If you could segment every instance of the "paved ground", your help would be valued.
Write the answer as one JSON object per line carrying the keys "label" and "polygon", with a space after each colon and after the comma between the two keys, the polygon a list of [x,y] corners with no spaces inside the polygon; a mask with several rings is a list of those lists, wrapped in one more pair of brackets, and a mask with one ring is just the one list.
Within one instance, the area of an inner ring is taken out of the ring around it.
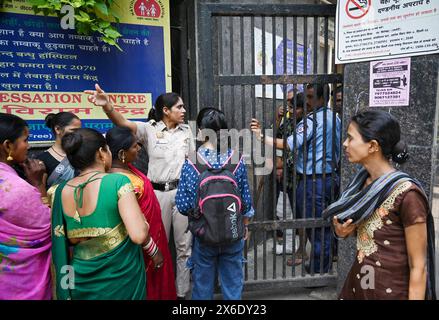
{"label": "paved ground", "polygon": [[[337,298],[336,288],[331,286],[331,287],[316,288],[312,289],[302,288],[296,288],[258,291],[244,292],[242,296],[242,300],[336,300]],[[215,294],[215,300],[221,300],[222,296],[219,294]]]}
{"label": "paved ground", "polygon": [[337,298],[336,287],[326,287],[324,288],[313,289],[299,288],[292,288],[288,290],[263,291],[251,292],[243,292],[243,300],[308,300],[336,300]]}

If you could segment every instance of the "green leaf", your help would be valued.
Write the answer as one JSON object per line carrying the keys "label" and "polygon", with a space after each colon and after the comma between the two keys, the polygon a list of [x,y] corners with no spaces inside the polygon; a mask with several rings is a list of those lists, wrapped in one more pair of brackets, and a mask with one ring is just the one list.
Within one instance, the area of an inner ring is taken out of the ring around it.
{"label": "green leaf", "polygon": [[75,17],[76,21],[80,21],[79,22],[91,24],[94,21],[88,18],[85,18],[76,14]]}
{"label": "green leaf", "polygon": [[62,6],[60,2],[59,4],[54,4],[53,7],[54,11],[60,12],[58,11],[60,11]]}
{"label": "green leaf", "polygon": [[103,29],[107,28],[111,26],[110,22],[106,21],[100,21],[99,23],[99,27]]}
{"label": "green leaf", "polygon": [[113,45],[120,50],[119,51],[123,52],[123,49],[116,43]]}
{"label": "green leaf", "polygon": [[76,25],[76,30],[78,33],[79,34],[89,35],[91,31],[90,24],[86,23],[78,22]]}
{"label": "green leaf", "polygon": [[103,35],[102,40],[112,45],[114,45],[116,42],[112,39],[108,37],[104,36]]}
{"label": "green leaf", "polygon": [[80,10],[79,13],[81,16],[82,17],[85,19],[91,20],[90,19],[90,17],[88,13],[84,11]]}
{"label": "green leaf", "polygon": [[117,47],[120,51],[124,51],[122,49],[115,40],[115,39],[110,38],[105,36],[104,37],[103,35],[102,40],[105,42],[111,45]]}
{"label": "green leaf", "polygon": [[107,37],[113,38],[117,38],[123,36],[120,33],[113,28],[106,28],[104,32]]}
{"label": "green leaf", "polygon": [[73,6],[76,8],[79,8],[85,5],[85,2],[82,0],[76,0],[73,2]]}
{"label": "green leaf", "polygon": [[57,8],[57,7],[61,8],[61,1],[59,0],[50,0],[48,1],[52,7]]}
{"label": "green leaf", "polygon": [[80,15],[76,15],[74,16],[77,22],[78,21],[84,23],[91,23],[92,21],[92,20],[88,18],[84,18],[84,17]]}
{"label": "green leaf", "polygon": [[[113,5],[120,8],[119,4],[113,0],[27,0],[35,13],[42,13],[45,15],[54,14],[60,17],[62,6],[66,4],[72,6],[75,10],[76,30],[78,34],[89,34],[92,32],[96,32],[102,34],[105,42],[117,48],[122,51],[116,40],[122,36],[111,23],[113,21],[120,22],[120,16],[111,6]],[[6,2],[11,2],[11,0],[0,0],[0,3]],[[102,16],[108,17],[103,19]]]}
{"label": "green leaf", "polygon": [[108,16],[108,9],[106,4],[102,2],[96,2],[95,4],[95,8],[101,13],[106,16]]}

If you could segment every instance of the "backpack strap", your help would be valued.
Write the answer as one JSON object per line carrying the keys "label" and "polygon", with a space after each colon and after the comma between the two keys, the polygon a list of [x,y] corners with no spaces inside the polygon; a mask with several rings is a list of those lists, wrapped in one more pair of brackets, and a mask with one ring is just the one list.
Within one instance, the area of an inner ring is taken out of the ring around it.
{"label": "backpack strap", "polygon": [[[200,154],[197,152],[194,153],[196,154],[192,153],[192,157],[187,158],[189,164],[196,170],[199,175],[200,175],[205,171],[212,168],[211,164]],[[231,160],[234,154],[234,153],[233,149],[230,155],[226,160],[220,168],[225,169],[235,174],[244,155],[240,155],[240,159],[237,164],[233,164],[232,165]],[[189,159],[196,159],[196,163],[194,163]]]}
{"label": "backpack strap", "polygon": [[[193,152],[192,155],[192,157],[190,157],[187,159],[189,164],[197,171],[198,175],[201,175],[203,172],[208,170],[211,166],[209,162],[205,159],[197,152]],[[196,162],[194,163],[189,159],[196,159]]]}
{"label": "backpack strap", "polygon": [[239,156],[239,160],[237,164],[233,164],[232,165],[231,160],[234,154],[234,153],[233,149],[231,154],[224,163],[222,167],[222,168],[227,170],[231,172],[235,175],[236,172],[243,157],[244,156],[240,154]]}

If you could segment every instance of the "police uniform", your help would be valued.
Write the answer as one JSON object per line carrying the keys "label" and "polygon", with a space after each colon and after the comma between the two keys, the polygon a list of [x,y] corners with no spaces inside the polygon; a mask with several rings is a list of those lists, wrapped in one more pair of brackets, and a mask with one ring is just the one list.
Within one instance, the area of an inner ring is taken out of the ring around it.
{"label": "police uniform", "polygon": [[[336,169],[339,161],[341,144],[340,142],[341,126],[341,122],[338,116],[335,116],[335,123],[333,123],[333,112],[329,109],[325,107],[320,107],[315,112],[308,115],[297,125],[296,132],[289,136],[287,140],[290,150],[297,150],[298,154],[297,162],[295,165],[299,180],[296,192],[296,208],[299,217],[306,218],[312,218],[314,213],[316,218],[321,218],[323,209],[331,202],[331,187],[334,191],[334,195],[338,193],[339,185],[339,180],[337,175],[333,181],[330,174]],[[328,227],[324,230],[322,238],[322,228],[315,228],[315,235],[313,243],[314,263],[313,268],[315,272],[320,272],[320,258],[322,250],[323,252],[323,272],[327,272],[330,267],[329,255],[330,249],[330,238],[332,234]],[[304,164],[304,153],[303,147],[304,143],[307,147],[307,154],[306,161]],[[312,241],[311,236],[311,229],[306,229],[308,239]],[[306,199],[304,207],[303,205],[303,199]],[[323,180],[323,173],[327,176]],[[313,178],[313,172],[315,175],[315,181]]]}
{"label": "police uniform", "polygon": [[149,155],[148,177],[152,183],[156,195],[161,206],[162,218],[168,240],[169,242],[171,223],[172,225],[177,258],[176,269],[176,280],[177,296],[184,297],[189,290],[190,286],[190,272],[186,266],[186,262],[191,253],[191,233],[187,232],[188,220],[186,216],[180,214],[176,208],[175,199],[178,183],[183,165],[188,154],[195,150],[194,139],[190,127],[185,124],[179,124],[175,129],[168,129],[163,121],[157,121],[152,120],[146,123],[144,122],[134,122],[137,126],[137,138],[145,147]]}

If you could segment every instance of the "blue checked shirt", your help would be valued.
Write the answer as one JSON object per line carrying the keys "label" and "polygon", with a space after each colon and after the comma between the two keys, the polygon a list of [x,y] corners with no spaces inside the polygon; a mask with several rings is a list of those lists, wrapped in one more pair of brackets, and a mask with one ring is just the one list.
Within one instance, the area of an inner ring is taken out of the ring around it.
{"label": "blue checked shirt", "polygon": [[[199,175],[192,165],[186,160],[183,166],[176,196],[176,205],[180,213],[187,216],[188,211],[196,207],[196,194]],[[254,211],[251,198],[247,175],[247,171],[243,159],[241,159],[236,170],[235,175],[243,203],[243,216],[250,218],[254,215]],[[224,164],[228,157],[230,157],[232,151],[229,149],[227,154],[218,155],[216,151],[200,147],[198,153],[205,159],[206,159],[213,168],[218,169]]]}
{"label": "blue checked shirt", "polygon": [[[323,150],[324,136],[326,136],[326,155],[325,160],[326,164],[325,169],[326,173],[332,173],[332,161],[335,169],[338,165],[340,155],[341,141],[340,143],[341,126],[341,122],[338,116],[336,114],[335,142],[334,147],[332,143],[333,131],[333,112],[327,108],[322,107],[315,111],[315,119],[313,122],[313,114],[311,113],[298,124],[296,130],[296,142],[297,146],[294,145],[294,134],[288,137],[287,142],[290,149],[294,151],[296,146],[298,154],[296,168],[297,172],[303,174],[304,172],[304,168],[303,164],[304,160],[303,144],[307,142],[307,150],[306,175],[313,175],[313,137],[314,125],[316,125],[315,134],[316,145],[315,156],[316,169],[315,174],[323,174]],[[324,121],[326,122],[326,135],[324,131]],[[333,146],[335,153],[335,158],[333,159]],[[326,109],[326,120],[324,118],[325,114],[324,109]],[[305,124],[306,126],[306,139],[305,136]]]}

